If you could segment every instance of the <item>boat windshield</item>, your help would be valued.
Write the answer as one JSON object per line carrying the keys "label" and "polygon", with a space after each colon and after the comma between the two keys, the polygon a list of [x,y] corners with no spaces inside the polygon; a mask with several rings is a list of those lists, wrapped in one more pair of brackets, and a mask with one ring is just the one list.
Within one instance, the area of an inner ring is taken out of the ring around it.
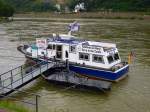
{"label": "boat windshield", "polygon": [[114,53],[116,54],[110,55],[107,57],[108,61],[109,64],[113,63],[115,61],[119,60],[120,58],[118,53]]}

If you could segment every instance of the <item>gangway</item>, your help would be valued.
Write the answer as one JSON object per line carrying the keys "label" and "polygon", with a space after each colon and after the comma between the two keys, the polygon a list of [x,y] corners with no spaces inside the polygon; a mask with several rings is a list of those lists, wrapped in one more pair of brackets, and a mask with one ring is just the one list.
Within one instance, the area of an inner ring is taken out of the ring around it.
{"label": "gangway", "polygon": [[38,63],[33,66],[32,66],[25,68],[25,65],[22,65],[6,72],[0,75],[0,95],[7,95],[11,93],[16,89],[18,89],[23,86],[27,84],[35,79],[43,73],[49,69],[56,66],[57,64],[57,62],[45,62],[41,61],[43,62]]}

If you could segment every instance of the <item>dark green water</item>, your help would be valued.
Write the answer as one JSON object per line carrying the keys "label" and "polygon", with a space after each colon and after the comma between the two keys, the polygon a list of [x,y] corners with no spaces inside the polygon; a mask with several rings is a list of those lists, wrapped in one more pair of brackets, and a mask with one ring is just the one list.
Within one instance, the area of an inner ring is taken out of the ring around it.
{"label": "dark green water", "polygon": [[[127,60],[127,56],[132,49],[136,55],[133,62],[130,67],[129,77],[122,81],[118,83],[113,83],[111,92],[105,93],[88,90],[83,90],[73,89],[65,91],[61,91],[64,87],[54,85],[47,82],[41,78],[33,82],[25,87],[24,90],[30,92],[36,93],[41,95],[39,102],[40,112],[150,112],[150,56],[150,20],[138,20],[100,19],[78,19],[78,22],[80,22],[81,26],[80,32],[78,34],[79,36],[93,40],[111,42],[115,42],[118,47],[123,60]],[[15,41],[20,38],[26,41],[21,43],[26,43],[38,36],[44,37],[50,34],[55,33],[67,33],[67,25],[74,20],[69,19],[55,19],[47,20],[43,19],[23,21],[16,21],[8,23],[4,23],[0,24],[0,67],[1,73],[6,71],[19,65],[24,63],[25,60],[23,55],[16,50],[17,45],[21,42]],[[26,94],[15,94],[16,97],[20,99],[29,100],[33,101],[34,96]],[[23,104],[27,107],[32,110],[34,110],[34,106]],[[21,58],[15,58],[19,56]],[[10,56],[12,57],[5,57]]]}

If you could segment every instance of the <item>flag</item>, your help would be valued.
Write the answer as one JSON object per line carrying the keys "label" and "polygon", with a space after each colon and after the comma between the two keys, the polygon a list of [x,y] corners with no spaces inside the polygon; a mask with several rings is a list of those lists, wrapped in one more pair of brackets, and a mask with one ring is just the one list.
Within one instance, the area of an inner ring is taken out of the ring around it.
{"label": "flag", "polygon": [[134,52],[132,51],[131,51],[128,56],[128,63],[131,64],[134,57],[136,56]]}
{"label": "flag", "polygon": [[76,22],[74,22],[70,24],[69,25],[68,29],[70,29],[68,30],[72,32],[79,31],[80,27],[79,23],[75,21]]}

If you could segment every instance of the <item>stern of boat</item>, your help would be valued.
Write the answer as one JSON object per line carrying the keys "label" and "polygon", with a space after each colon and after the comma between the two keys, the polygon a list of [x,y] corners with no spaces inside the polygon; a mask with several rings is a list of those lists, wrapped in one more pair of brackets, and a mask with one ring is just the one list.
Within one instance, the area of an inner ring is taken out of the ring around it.
{"label": "stern of boat", "polygon": [[112,67],[112,71],[114,71],[115,77],[116,77],[115,82],[117,82],[125,78],[128,74],[127,74],[129,70],[129,64],[126,62],[122,62]]}

